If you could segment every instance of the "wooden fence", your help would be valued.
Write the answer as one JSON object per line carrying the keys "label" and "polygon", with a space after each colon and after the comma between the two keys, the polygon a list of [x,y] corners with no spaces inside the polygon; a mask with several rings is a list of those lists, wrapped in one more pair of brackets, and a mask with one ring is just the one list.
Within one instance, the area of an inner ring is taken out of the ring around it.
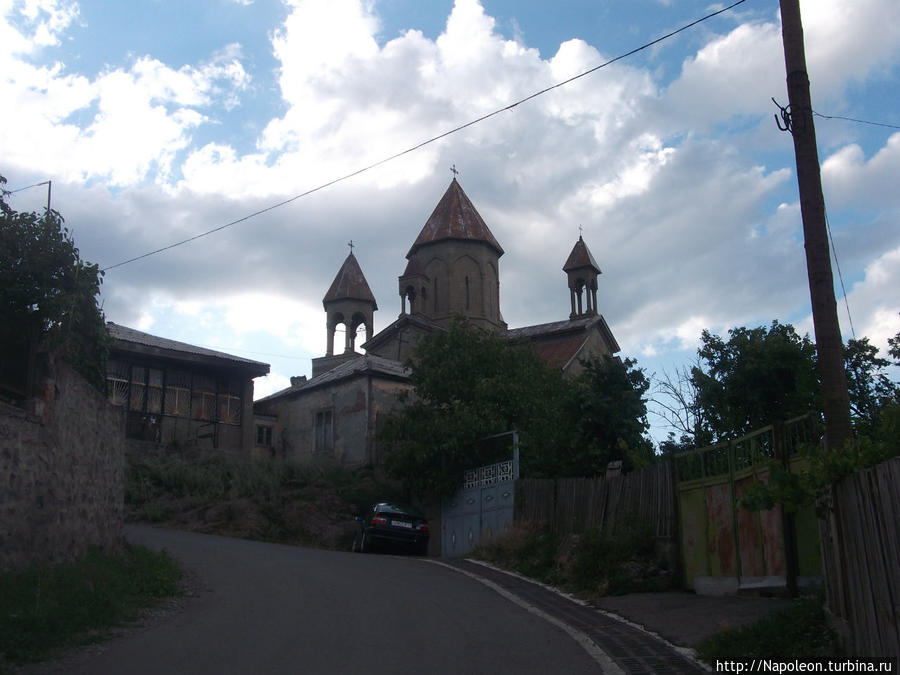
{"label": "wooden fence", "polygon": [[609,533],[615,532],[616,524],[626,516],[635,515],[650,524],[657,537],[674,538],[677,532],[673,467],[667,460],[641,470],[610,478],[523,479],[516,482],[515,520],[548,525],[554,533],[563,536],[595,529]]}
{"label": "wooden fence", "polygon": [[900,658],[900,458],[894,458],[874,467],[856,472],[835,484],[831,493],[833,508],[828,517],[820,522],[820,528],[828,607],[854,656],[887,657]]}

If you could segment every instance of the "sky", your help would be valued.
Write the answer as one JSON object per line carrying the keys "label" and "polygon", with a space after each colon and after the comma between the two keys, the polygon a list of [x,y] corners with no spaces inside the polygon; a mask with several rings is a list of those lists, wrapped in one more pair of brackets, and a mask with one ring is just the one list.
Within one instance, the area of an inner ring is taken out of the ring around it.
{"label": "sky", "polygon": [[[731,327],[788,322],[813,335],[792,141],[772,117],[787,100],[778,1],[750,0],[655,45],[472,126],[308,195],[297,197],[640,47],[729,4],[682,0],[217,0],[194,1],[0,0],[0,172],[13,190],[52,180],[51,206],[63,215],[83,258],[106,268],[101,298],[106,319],[154,334],[270,363],[271,375],[256,380],[257,398],[288,386],[290,375],[310,374],[310,358],[325,354],[326,332],[322,299],[349,250],[349,241],[378,302],[374,330],[388,326],[402,310],[396,278],[404,271],[406,253],[458,168],[458,180],[506,252],[500,262],[500,307],[510,328],[566,319],[570,308],[563,265],[580,232],[602,270],[597,303],[626,356],[657,377],[693,363],[703,328],[722,335]],[[900,4],[896,0],[807,0],[801,6],[827,213],[841,274],[834,277],[844,338],[868,336],[881,350],[900,327]],[[48,201],[46,184],[15,192],[9,202],[17,211],[42,210]],[[120,263],[264,210],[270,210],[195,241],[116,267]],[[651,414],[654,438],[664,438],[666,426]]]}

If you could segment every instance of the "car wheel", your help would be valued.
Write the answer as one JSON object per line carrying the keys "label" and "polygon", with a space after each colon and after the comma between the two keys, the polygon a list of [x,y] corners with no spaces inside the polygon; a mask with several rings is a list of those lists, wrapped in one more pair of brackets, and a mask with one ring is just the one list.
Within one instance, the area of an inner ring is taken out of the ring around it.
{"label": "car wheel", "polygon": [[360,552],[367,553],[371,551],[371,545],[366,536],[365,530],[361,535],[360,544],[359,548]]}

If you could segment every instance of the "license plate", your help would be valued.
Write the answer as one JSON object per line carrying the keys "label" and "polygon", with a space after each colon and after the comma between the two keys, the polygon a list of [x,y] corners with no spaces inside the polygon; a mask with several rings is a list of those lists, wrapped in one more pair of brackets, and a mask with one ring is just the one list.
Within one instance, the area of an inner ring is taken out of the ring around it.
{"label": "license plate", "polygon": [[391,521],[391,526],[401,527],[411,529],[412,527],[412,523],[404,521],[400,521],[395,520]]}

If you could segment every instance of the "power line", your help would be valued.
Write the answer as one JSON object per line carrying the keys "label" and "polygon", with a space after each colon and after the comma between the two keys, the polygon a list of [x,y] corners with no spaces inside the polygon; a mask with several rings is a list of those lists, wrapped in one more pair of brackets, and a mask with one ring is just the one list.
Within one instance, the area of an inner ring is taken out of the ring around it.
{"label": "power line", "polygon": [[844,300],[852,337],[855,339],[856,337],[849,305],[849,302],[840,267],[836,248],[834,242],[832,231],[829,220],[826,206],[825,211],[825,222],[831,246],[831,252],[834,259]]}
{"label": "power line", "polygon": [[718,15],[724,13],[747,1],[738,0],[729,6],[706,15],[637,48],[613,58],[584,72],[529,95],[512,103],[417,144],[409,148],[287,199],[238,219],[183,240],[103,268],[103,272],[111,270],[191,242],[215,233],[296,201],[301,198],[361,174],[419,149],[516,107],[531,100],[586,76],[655,45]]}
{"label": "power line", "polygon": [[841,116],[834,116],[826,115],[813,111],[813,115],[824,119],[849,121],[857,123],[890,128],[900,129],[900,125],[870,121]]}

